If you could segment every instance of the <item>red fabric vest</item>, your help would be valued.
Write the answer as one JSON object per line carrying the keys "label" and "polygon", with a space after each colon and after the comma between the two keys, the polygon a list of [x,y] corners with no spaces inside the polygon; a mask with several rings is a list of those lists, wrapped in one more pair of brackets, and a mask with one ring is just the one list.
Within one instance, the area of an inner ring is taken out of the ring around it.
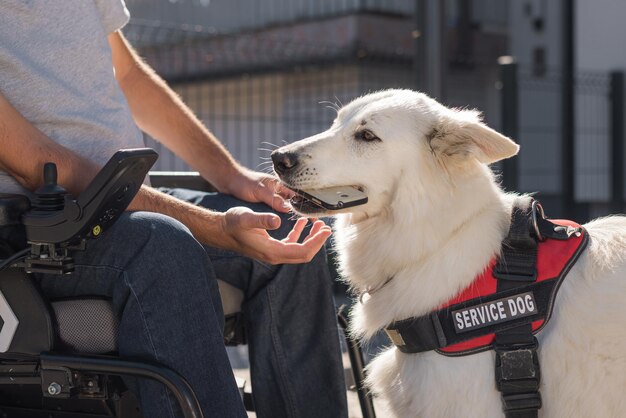
{"label": "red fabric vest", "polygon": [[[538,244],[537,261],[537,282],[552,280],[557,280],[569,262],[583,243],[585,230],[581,228],[579,236],[574,235],[565,240],[548,239]],[[495,257],[483,273],[476,278],[467,288],[454,298],[441,305],[439,309],[443,308],[496,293],[497,281],[493,275],[493,269],[496,263]],[[447,346],[437,350],[445,354],[462,354],[467,351],[471,351],[492,345],[496,335],[492,333]],[[569,220],[549,220],[555,224],[577,228],[581,226]],[[533,333],[538,332],[545,324],[549,318],[537,320],[532,323]]]}

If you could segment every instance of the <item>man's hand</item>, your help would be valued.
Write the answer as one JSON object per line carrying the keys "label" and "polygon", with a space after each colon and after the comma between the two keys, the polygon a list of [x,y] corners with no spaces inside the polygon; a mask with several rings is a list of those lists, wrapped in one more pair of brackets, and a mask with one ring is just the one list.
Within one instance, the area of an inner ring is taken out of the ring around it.
{"label": "man's hand", "polygon": [[221,187],[217,185],[219,191],[229,194],[248,202],[262,202],[279,212],[287,213],[292,207],[284,200],[293,197],[294,192],[284,187],[277,178],[267,174],[257,172],[244,168],[240,168],[237,174],[228,179],[228,183]]}
{"label": "man's hand", "polygon": [[299,218],[287,237],[282,240],[276,240],[269,235],[267,230],[277,229],[280,225],[281,221],[280,217],[271,213],[256,213],[246,207],[236,207],[228,210],[223,219],[223,227],[225,235],[231,238],[233,249],[247,256],[272,264],[293,264],[309,262],[315,256],[331,233],[331,228],[322,221],[315,221],[307,237],[301,243],[297,243],[307,223],[307,218]]}

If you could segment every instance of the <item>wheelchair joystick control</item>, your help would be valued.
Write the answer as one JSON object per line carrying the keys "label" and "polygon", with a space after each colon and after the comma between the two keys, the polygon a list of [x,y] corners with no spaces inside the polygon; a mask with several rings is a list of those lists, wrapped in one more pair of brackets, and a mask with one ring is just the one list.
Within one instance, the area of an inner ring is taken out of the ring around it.
{"label": "wheelchair joystick control", "polygon": [[27,272],[61,274],[71,273],[75,267],[69,251],[84,250],[88,239],[98,238],[125,210],[141,186],[148,171],[159,155],[151,149],[130,149],[117,151],[76,199],[57,183],[57,166],[50,162],[44,165],[44,185],[35,191],[35,203],[30,211],[25,212],[22,216],[22,221],[25,227],[27,240],[31,247],[30,255],[25,260],[25,268]]}
{"label": "wheelchair joystick control", "polygon": [[64,209],[64,198],[67,192],[64,188],[57,184],[57,168],[55,164],[51,162],[47,162],[44,166],[43,174],[44,178],[44,185],[43,185],[35,191],[36,200],[33,209],[46,212],[53,211],[60,211]]}

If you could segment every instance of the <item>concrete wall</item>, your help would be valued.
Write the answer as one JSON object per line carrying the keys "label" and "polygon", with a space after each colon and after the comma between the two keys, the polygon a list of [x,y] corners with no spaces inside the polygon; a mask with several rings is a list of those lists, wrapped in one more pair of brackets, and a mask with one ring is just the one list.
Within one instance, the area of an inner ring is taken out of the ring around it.
{"label": "concrete wall", "polygon": [[626,69],[626,25],[624,21],[626,17],[626,0],[597,0],[589,1],[577,0],[576,19],[577,65],[580,70],[603,70]]}

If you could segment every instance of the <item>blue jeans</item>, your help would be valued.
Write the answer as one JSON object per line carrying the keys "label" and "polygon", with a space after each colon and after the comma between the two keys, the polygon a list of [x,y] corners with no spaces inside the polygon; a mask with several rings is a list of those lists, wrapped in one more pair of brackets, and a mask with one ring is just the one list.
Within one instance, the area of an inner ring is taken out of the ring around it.
{"label": "blue jeans", "polygon": [[[41,282],[43,291],[51,299],[73,295],[102,295],[111,297],[120,319],[119,342],[120,355],[146,358],[160,362],[181,373],[195,390],[206,417],[240,417],[245,415],[223,344],[223,314],[215,277],[229,282],[244,291],[246,297],[243,307],[248,333],[253,395],[258,417],[347,417],[345,387],[330,279],[323,250],[309,264],[271,266],[227,251],[200,246],[185,226],[166,216],[144,212],[124,214],[103,237],[88,243],[87,251],[75,253],[76,274],[63,277],[44,276]],[[179,417],[176,402],[160,384],[141,380],[137,386],[145,417]],[[269,210],[266,206],[241,202],[229,196],[175,189],[167,192],[177,197],[220,211],[243,204],[259,211]],[[284,226],[274,235],[285,235],[290,223],[283,217]]]}

